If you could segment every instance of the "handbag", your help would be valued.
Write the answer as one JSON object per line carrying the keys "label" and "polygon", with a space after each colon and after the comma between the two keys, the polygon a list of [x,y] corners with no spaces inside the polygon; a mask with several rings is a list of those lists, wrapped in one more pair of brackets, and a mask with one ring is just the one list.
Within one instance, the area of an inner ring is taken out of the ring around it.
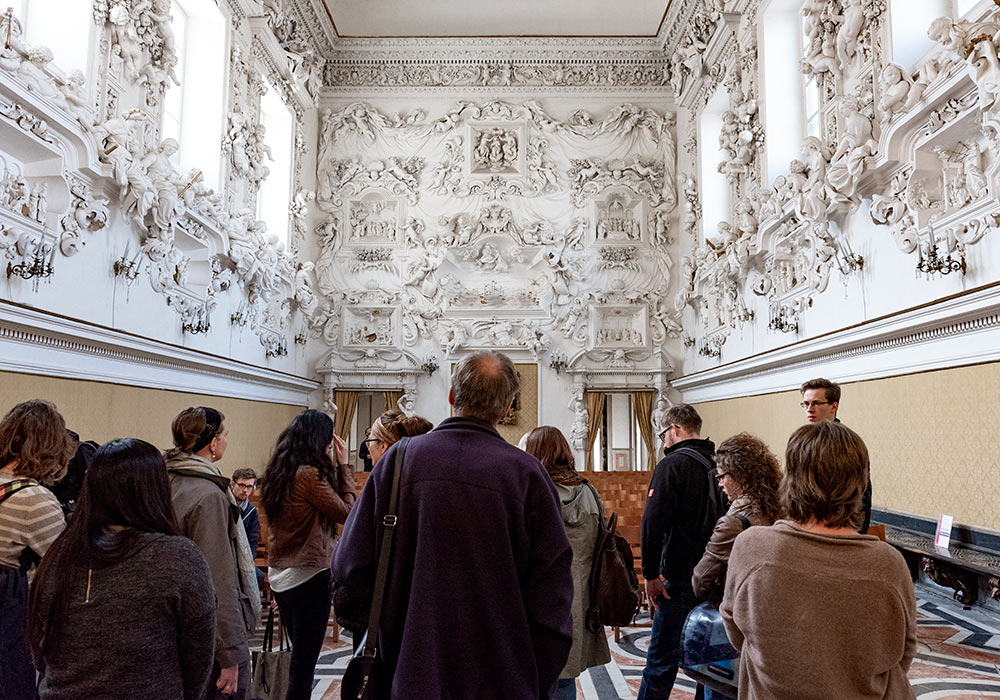
{"label": "handbag", "polygon": [[617,513],[613,513],[606,524],[600,498],[592,484],[586,482],[599,506],[598,536],[595,545],[590,576],[590,598],[584,621],[588,630],[595,633],[602,631],[605,626],[621,627],[631,624],[640,604],[639,584],[635,571],[631,545],[617,530]]}
{"label": "handbag", "polygon": [[372,601],[367,630],[358,651],[349,662],[341,683],[341,700],[371,700],[385,693],[388,680],[385,676],[384,666],[378,653],[377,640],[384,596],[388,583],[389,563],[395,530],[398,522],[397,511],[401,474],[405,449],[409,438],[404,437],[399,441],[395,456],[388,509],[382,520],[383,528]]}
{"label": "handbag", "polygon": [[252,656],[251,684],[248,696],[251,700],[284,700],[289,683],[291,655],[291,650],[286,648],[282,625],[279,620],[279,648],[276,652],[273,648],[274,612],[273,607],[268,614],[261,651],[253,651]]}

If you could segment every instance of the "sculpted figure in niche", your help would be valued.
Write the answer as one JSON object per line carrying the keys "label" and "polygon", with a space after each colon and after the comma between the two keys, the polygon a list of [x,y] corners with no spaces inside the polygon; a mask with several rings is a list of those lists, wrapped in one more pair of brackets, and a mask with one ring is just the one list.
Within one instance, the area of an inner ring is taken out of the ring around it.
{"label": "sculpted figure in niche", "polygon": [[842,72],[846,71],[847,67],[857,52],[857,45],[860,34],[865,23],[865,14],[862,0],[846,0],[839,30],[837,34],[836,47],[839,67]]}
{"label": "sculpted figure in niche", "polygon": [[803,161],[793,161],[789,181],[797,196],[796,208],[801,218],[814,221],[824,219],[827,210],[826,183],[827,150],[818,138],[809,135],[803,140],[802,149]]}
{"label": "sculpted figure in niche", "polygon": [[873,127],[871,119],[861,112],[857,98],[844,96],[840,111],[841,137],[836,151],[831,159],[827,182],[832,197],[837,203],[857,205],[855,191],[858,180],[863,173],[871,156],[875,155],[876,143],[872,131]]}
{"label": "sculpted figure in niche", "polygon": [[129,15],[128,8],[123,4],[116,3],[111,8],[109,15],[109,21],[111,25],[112,44],[117,47],[122,60],[124,70],[126,77],[134,79],[139,73],[139,67],[142,63],[142,49],[136,29]]}
{"label": "sculpted figure in niche", "polygon": [[987,180],[982,168],[981,161],[981,152],[978,144],[974,143],[969,145],[967,150],[963,158],[963,172],[965,183],[965,188],[968,193],[971,200],[977,200],[987,194]]}
{"label": "sculpted figure in niche", "polygon": [[878,105],[879,112],[884,114],[886,120],[891,120],[896,113],[908,111],[918,104],[928,84],[921,82],[915,82],[906,71],[896,64],[888,64],[883,70],[880,76],[880,88],[881,94]]}

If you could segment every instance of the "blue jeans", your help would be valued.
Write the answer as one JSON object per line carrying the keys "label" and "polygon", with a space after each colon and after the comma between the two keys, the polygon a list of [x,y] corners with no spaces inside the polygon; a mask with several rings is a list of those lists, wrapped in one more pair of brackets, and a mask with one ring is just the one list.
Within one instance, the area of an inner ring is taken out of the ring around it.
{"label": "blue jeans", "polygon": [[552,700],[576,700],[577,695],[576,682],[576,678],[569,678],[567,679],[559,679]]}
{"label": "blue jeans", "polygon": [[646,664],[643,674],[637,700],[667,700],[671,693],[681,658],[681,634],[686,617],[699,601],[690,590],[674,590],[669,591],[670,599],[659,598],[658,608],[654,615]]}

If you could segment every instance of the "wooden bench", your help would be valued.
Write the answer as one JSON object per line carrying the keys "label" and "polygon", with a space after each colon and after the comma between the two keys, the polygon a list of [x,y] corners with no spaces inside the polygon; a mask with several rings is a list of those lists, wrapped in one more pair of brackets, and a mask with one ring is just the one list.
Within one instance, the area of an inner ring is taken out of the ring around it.
{"label": "wooden bench", "polygon": [[953,598],[964,605],[971,606],[979,599],[979,578],[986,578],[989,596],[1000,603],[1000,535],[961,525],[954,525],[949,547],[945,551],[934,545],[937,522],[905,513],[875,509],[872,516],[873,522],[882,524],[885,529],[885,540],[903,554],[915,581],[922,571],[933,583],[953,589]]}

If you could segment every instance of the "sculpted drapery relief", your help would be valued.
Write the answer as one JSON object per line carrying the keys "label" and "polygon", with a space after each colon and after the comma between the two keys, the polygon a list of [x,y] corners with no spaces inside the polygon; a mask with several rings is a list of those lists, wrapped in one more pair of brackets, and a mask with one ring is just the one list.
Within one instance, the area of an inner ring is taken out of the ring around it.
{"label": "sculpted drapery relief", "polygon": [[[608,315],[593,315],[594,307],[617,301],[646,310],[628,336],[628,366],[650,359],[652,348],[679,330],[664,299],[668,289],[670,262],[663,245],[670,233],[667,212],[675,206],[673,117],[628,103],[613,108],[600,118],[581,110],[558,120],[537,102],[462,102],[435,119],[419,111],[390,117],[362,102],[322,112],[317,203],[328,219],[321,225],[323,248],[317,268],[320,287],[340,326],[361,290],[378,288],[401,309],[398,346],[391,351],[373,342],[366,348],[388,363],[392,356],[452,355],[469,348],[502,347],[539,356],[553,349],[575,358],[584,353],[604,358],[604,347],[623,348],[622,333]],[[350,265],[372,236],[406,242],[389,250],[383,267]],[[329,330],[323,336],[338,350],[344,336]],[[602,154],[615,147],[623,156],[611,160]]]}

